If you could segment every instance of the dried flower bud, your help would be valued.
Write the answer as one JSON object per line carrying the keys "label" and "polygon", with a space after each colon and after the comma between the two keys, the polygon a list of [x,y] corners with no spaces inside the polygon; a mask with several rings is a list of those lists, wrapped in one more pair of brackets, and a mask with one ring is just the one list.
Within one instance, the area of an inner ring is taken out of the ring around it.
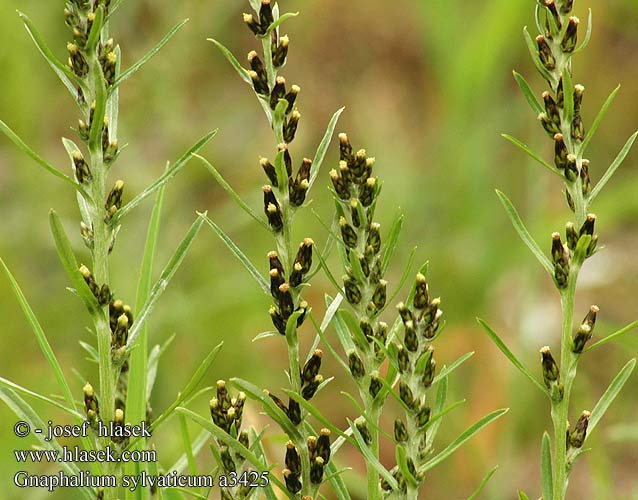
{"label": "dried flower bud", "polygon": [[597,315],[599,309],[596,305],[592,305],[589,310],[578,329],[573,339],[572,352],[579,354],[583,352],[585,345],[592,337]]}
{"label": "dried flower bud", "polygon": [[571,447],[576,448],[581,448],[583,445],[586,438],[589,421],[591,414],[588,410],[584,410],[578,420],[575,427],[573,432],[570,433],[569,438],[569,443]]}
{"label": "dried flower bud", "polygon": [[259,21],[251,14],[243,13],[243,20],[250,30],[256,35],[261,35],[265,33],[265,29],[261,25]]}
{"label": "dried flower bud", "polygon": [[275,81],[275,84],[270,94],[270,101],[269,101],[271,109],[274,111],[280,99],[284,99],[286,94],[286,90],[285,86],[286,82],[285,78],[282,76],[278,76]]}
{"label": "dried flower bud", "polygon": [[284,124],[283,129],[283,135],[285,143],[289,143],[294,140],[298,125],[301,116],[300,111],[294,110]]}
{"label": "dried flower bud", "polygon": [[345,161],[346,163],[350,162],[353,158],[353,150],[347,135],[348,134],[342,133],[339,134],[340,148],[340,161]]}
{"label": "dried flower bud", "polygon": [[266,96],[269,95],[269,89],[267,81],[263,80],[257,72],[251,70],[247,72],[251,79],[253,87],[256,93],[262,96]]}
{"label": "dried flower bud", "polygon": [[355,230],[347,221],[344,217],[340,217],[339,222],[342,239],[347,248],[356,248],[358,240],[358,236]]}
{"label": "dried flower bud", "polygon": [[371,375],[370,380],[369,390],[369,394],[374,398],[377,396],[381,389],[383,385],[377,373],[377,374],[375,374]]}
{"label": "dried flower bud", "polygon": [[324,459],[318,456],[311,462],[310,467],[310,479],[311,483],[315,485],[319,485],[322,483],[324,471]]}
{"label": "dried flower bud", "polygon": [[299,474],[294,473],[288,469],[284,469],[282,472],[285,482],[287,490],[294,495],[298,493],[302,489],[302,485]]}
{"label": "dried flower bud", "polygon": [[576,47],[577,39],[577,31],[580,20],[574,16],[569,18],[567,27],[565,33],[564,37],[561,43],[561,47],[565,53],[572,53]]}
{"label": "dried flower bud", "polygon": [[583,159],[581,162],[581,166],[580,175],[582,191],[583,196],[586,197],[590,194],[592,189],[591,180],[589,174],[589,160]]}
{"label": "dried flower bud", "polygon": [[394,423],[394,438],[397,443],[405,443],[408,439],[408,435],[406,427],[403,421],[399,418],[397,418]]}
{"label": "dried flower bud", "polygon": [[560,113],[557,105],[555,101],[551,95],[549,91],[545,91],[542,95],[544,102],[546,113],[548,117],[556,127],[560,128],[561,124]]}
{"label": "dried flower bud", "polygon": [[278,68],[284,65],[287,56],[289,44],[289,38],[286,34],[280,37],[278,45],[273,44],[272,49],[272,60],[274,68]]}
{"label": "dried flower bud", "polygon": [[105,203],[105,207],[108,211],[111,207],[115,207],[117,211],[122,206],[122,198],[124,183],[122,180],[118,180],[108,195]]}
{"label": "dried flower bud", "polygon": [[555,144],[554,155],[554,161],[555,165],[559,170],[563,170],[566,168],[568,151],[564,141],[563,135],[559,133],[554,135]]}
{"label": "dried flower bud", "polygon": [[301,461],[297,450],[293,442],[289,440],[286,444],[286,449],[285,460],[286,468],[290,470],[293,474],[301,474]]}
{"label": "dried flower bud", "polygon": [[291,112],[294,108],[295,103],[297,99],[297,97],[300,91],[300,87],[297,85],[292,85],[290,90],[286,93],[284,97],[288,102],[287,112]]}
{"label": "dried flower bud", "polygon": [[308,360],[305,364],[302,370],[301,376],[303,381],[307,382],[311,382],[318,375],[321,365],[323,353],[320,349],[316,349],[313,354]]}
{"label": "dried flower bud", "polygon": [[371,246],[375,254],[379,254],[381,246],[380,224],[373,222],[370,226],[367,237],[366,242],[366,246]]}
{"label": "dried flower bud", "polygon": [[276,198],[271,186],[266,185],[262,188],[264,195],[264,208],[266,216],[271,227],[276,232],[280,232],[283,228],[283,217],[279,203]]}
{"label": "dried flower bud", "polygon": [[273,14],[270,0],[262,0],[261,6],[259,12],[259,18],[262,29],[266,30],[274,21],[274,17]]}
{"label": "dried flower bud", "polygon": [[89,167],[80,151],[76,150],[72,152],[72,158],[75,172],[77,180],[80,184],[91,181],[92,177]]}
{"label": "dried flower bud", "polygon": [[331,455],[330,440],[331,431],[326,428],[322,428],[319,436],[316,443],[315,455],[323,459],[324,463],[328,463]]}
{"label": "dried flower bud", "polygon": [[540,35],[536,37],[536,41],[538,49],[538,54],[541,62],[546,69],[550,71],[554,70],[556,67],[556,61],[554,56],[548,43],[544,36]]}
{"label": "dried flower bud", "polygon": [[399,386],[399,393],[401,401],[410,409],[415,409],[415,406],[419,403],[415,399],[412,391],[407,383],[403,381],[400,381]]}
{"label": "dried flower bud", "polygon": [[579,232],[579,238],[586,234],[592,236],[593,236],[594,232],[594,228],[596,219],[596,215],[589,213]]}
{"label": "dried flower bud", "polygon": [[565,177],[568,181],[573,182],[578,178],[579,174],[577,166],[577,157],[572,154],[567,154],[567,160],[564,173]]}
{"label": "dried flower bud", "polygon": [[272,186],[278,187],[278,181],[276,171],[274,166],[267,158],[259,157],[259,162],[261,166],[268,178]]}

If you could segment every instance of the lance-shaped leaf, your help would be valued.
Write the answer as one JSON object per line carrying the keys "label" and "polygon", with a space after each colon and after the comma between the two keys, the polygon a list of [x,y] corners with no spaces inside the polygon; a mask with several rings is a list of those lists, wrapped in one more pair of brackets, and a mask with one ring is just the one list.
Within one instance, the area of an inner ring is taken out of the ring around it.
{"label": "lance-shaped leaf", "polygon": [[595,118],[593,122],[587,133],[582,145],[580,149],[580,154],[583,155],[589,143],[593,137],[606,113],[609,108],[613,102],[621,87],[619,84],[611,93],[608,97]]}
{"label": "lance-shaped leaf", "polygon": [[539,382],[536,378],[523,364],[506,345],[495,332],[486,322],[479,318],[477,318],[478,323],[480,324],[494,343],[516,368],[546,395],[548,395],[548,392],[544,385]]}
{"label": "lance-shaped leaf", "polygon": [[520,149],[537,162],[545,168],[561,178],[563,177],[561,172],[552,165],[547,162],[543,159],[537,154],[532,151],[528,146],[521,141],[510,135],[506,134],[501,134],[501,136],[513,144]]}
{"label": "lance-shaped leaf", "polygon": [[513,70],[513,75],[517,83],[521,89],[527,101],[532,109],[535,113],[536,116],[545,111],[541,105],[536,98],[531,88],[523,76],[517,72]]}
{"label": "lance-shaped leaf", "polygon": [[552,500],[553,496],[553,479],[552,466],[551,445],[551,441],[548,433],[544,432],[542,437],[541,454],[541,486],[544,500]]}
{"label": "lance-shaped leaf", "polygon": [[120,209],[116,213],[111,220],[111,224],[114,226],[129,212],[149,196],[158,190],[180,171],[184,166],[192,157],[192,155],[200,150],[217,134],[217,130],[213,130],[204,136],[194,145],[190,148],[169,168],[153,183]]}
{"label": "lance-shaped leaf", "polygon": [[510,410],[506,408],[497,410],[485,416],[472,425],[462,433],[459,437],[433,458],[427,462],[419,469],[419,473],[423,473],[431,469],[447,458],[468,440],[485,427],[508,412]]}
{"label": "lance-shaped leaf", "polygon": [[357,446],[368,464],[372,466],[379,474],[390,486],[394,491],[398,491],[398,485],[396,480],[393,476],[379,461],[374,455],[364,440],[360,432],[352,421],[348,420],[351,429],[358,446]]}
{"label": "lance-shaped leaf", "polygon": [[55,211],[51,210],[49,216],[51,229],[56,245],[57,252],[65,270],[67,273],[75,290],[84,303],[87,309],[91,315],[96,315],[99,311],[97,301],[81,274],[79,270],[79,266],[67,235],[63,227],[61,220]]}
{"label": "lance-shaped leaf", "polygon": [[629,378],[635,367],[636,363],[636,359],[634,358],[629,361],[620,371],[616,377],[612,381],[609,386],[592,411],[589,421],[587,432],[587,437],[589,437],[604,415],[618,395]]}
{"label": "lance-shaped leaf", "polygon": [[590,7],[588,15],[588,23],[586,33],[580,46],[575,49],[573,53],[577,53],[581,51],[587,47],[590,41],[593,27],[592,11]]}
{"label": "lance-shaped leaf", "polygon": [[498,469],[498,466],[496,466],[489,471],[488,471],[481,481],[478,486],[473,493],[469,496],[467,500],[476,500],[481,492]]}
{"label": "lance-shaped leaf", "polygon": [[398,242],[401,231],[403,227],[404,218],[403,214],[399,214],[394,220],[387,238],[387,242],[383,253],[382,266],[382,274],[385,274],[388,268],[389,264]]}
{"label": "lance-shaped leaf", "polygon": [[521,239],[528,247],[541,264],[552,277],[554,273],[554,269],[552,264],[548,258],[544,254],[538,245],[533,239],[510,200],[500,191],[496,189],[496,193],[504,207],[509,218],[516,231]]}
{"label": "lance-shaped leaf", "polygon": [[229,50],[222,44],[216,40],[211,38],[206,39],[213,43],[222,53],[231,64],[236,71],[242,79],[244,81],[252,86],[252,81],[246,69],[242,67],[230,50]]}
{"label": "lance-shaped leaf", "polygon": [[112,91],[133,75],[154,56],[160,51],[163,47],[190,19],[185,19],[178,23],[150,50],[129,68],[122,72],[116,80],[111,88]]}
{"label": "lance-shaped leaf", "polygon": [[338,120],[345,108],[343,107],[334,113],[329,122],[323,137],[317,149],[311,165],[311,171],[309,181],[309,189],[312,187],[318,175],[326,154]]}
{"label": "lance-shaped leaf", "polygon": [[262,290],[267,294],[270,295],[270,289],[269,285],[259,272],[255,266],[241,250],[219,226],[204,214],[197,214],[210,226],[224,243],[239,260],[249,273],[257,282]]}
{"label": "lance-shaped leaf", "polygon": [[588,205],[591,204],[596,197],[611,178],[616,171],[620,166],[626,157],[638,136],[638,130],[630,137],[617,156],[607,170],[603,176],[595,186],[592,191],[587,201]]}
{"label": "lance-shaped leaf", "polygon": [[587,352],[616,339],[625,334],[638,327],[638,321],[635,321],[613,333],[607,336],[589,346],[590,347],[585,348],[583,352]]}
{"label": "lance-shaped leaf", "polygon": [[19,16],[23,22],[27,31],[41,54],[77,102],[77,88],[83,86],[79,80],[69,67],[56,58],[31,20],[24,14],[18,11]]}
{"label": "lance-shaped leaf", "polygon": [[199,216],[192,224],[184,238],[167,264],[161,274],[158,280],[152,288],[144,305],[138,313],[138,315],[129,333],[129,338],[127,342],[127,349],[131,349],[134,346],[138,336],[155,304],[165,289],[183,261],[203,223],[203,221]]}

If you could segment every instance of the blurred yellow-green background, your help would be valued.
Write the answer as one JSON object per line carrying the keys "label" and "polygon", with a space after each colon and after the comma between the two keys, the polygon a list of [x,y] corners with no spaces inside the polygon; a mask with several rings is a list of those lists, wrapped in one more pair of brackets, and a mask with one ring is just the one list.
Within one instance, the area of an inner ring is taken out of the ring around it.
{"label": "blurred yellow-green background", "polygon": [[[445,500],[465,499],[493,465],[501,466],[480,498],[494,500],[514,499],[517,487],[538,498],[541,431],[551,426],[547,404],[491,344],[474,320],[477,315],[491,322],[534,372],[539,373],[538,348],[547,344],[558,350],[560,324],[558,294],[510,226],[494,192],[495,186],[511,196],[535,238],[548,250],[551,232],[562,229],[570,216],[557,180],[500,137],[506,131],[549,156],[551,147],[511,76],[512,68],[524,74],[538,95],[545,89],[532,67],[522,35],[522,26],[533,25],[534,0],[396,0],[392,2],[357,0],[283,0],[280,8],[301,13],[281,29],[291,37],[291,47],[284,76],[302,87],[299,103],[302,118],[292,158],[311,157],[334,110],[346,106],[336,131],[347,131],[356,148],[363,147],[377,159],[376,173],[385,183],[377,215],[386,231],[397,212],[405,213],[405,230],[388,279],[392,288],[398,281],[412,247],[417,245],[417,261],[430,260],[430,290],[442,298],[448,328],[436,347],[440,366],[467,351],[477,352],[451,379],[452,400],[468,399],[445,420],[436,448],[440,449],[473,421],[495,408],[510,407],[510,412],[429,474],[422,498]],[[258,45],[240,19],[248,3],[235,0],[128,0],[114,16],[111,32],[122,48],[124,68],[136,60],[181,18],[191,20],[165,49],[121,89],[120,143],[128,143],[111,175],[125,180],[127,200],[140,191],[200,136],[217,127],[220,132],[203,153],[256,210],[260,210],[262,177],[257,155],[274,156],[273,140],[256,98],[206,37],[215,36],[240,58]],[[162,359],[152,403],[158,413],[172,401],[209,348],[223,340],[226,346],[209,373],[208,383],[237,375],[274,390],[285,384],[286,348],[279,338],[251,344],[254,335],[269,328],[268,300],[213,232],[205,228],[153,314],[150,325],[153,345],[178,335]],[[26,157],[2,135],[0,143],[0,254],[23,287],[79,397],[86,378],[97,384],[97,374],[77,341],[89,341],[87,316],[67,285],[48,227],[48,209],[58,210],[82,260],[89,259],[78,232],[79,216],[72,192]],[[72,137],[78,109],[31,42],[15,11],[20,8],[37,24],[57,56],[64,59],[68,33],[63,22],[63,1],[0,0],[0,117],[45,158],[67,172],[69,164],[59,137]],[[591,46],[574,58],[575,81],[586,86],[583,114],[587,127],[614,86],[624,85],[589,150],[592,178],[596,181],[638,125],[638,4],[633,0],[577,0],[576,13],[585,21],[590,6],[595,16]],[[605,335],[637,318],[638,306],[638,154],[634,151],[597,202],[598,231],[605,250],[587,263],[580,283],[577,318],[594,302],[601,307],[596,335]],[[638,499],[638,383],[634,375],[591,439],[593,451],[579,462],[572,476],[569,499]],[[264,271],[271,238],[239,210],[200,164],[192,162],[168,185],[157,267],[166,261],[199,210],[208,212]],[[56,392],[55,382],[4,276],[0,278],[0,375],[48,395]],[[624,362],[638,352],[636,332],[583,358],[574,396],[573,415],[592,406]],[[133,300],[151,201],[126,218],[112,256],[113,283],[118,295]],[[71,492],[20,491],[11,484],[17,467],[12,450],[34,444],[13,436],[14,415],[0,405],[1,499],[75,498]],[[345,373],[327,356],[323,374],[336,376],[334,387],[317,396],[317,405],[340,426],[356,412],[337,390],[353,390]],[[332,215],[327,172],[338,161],[334,142],[313,194],[315,210],[327,221]],[[155,437],[162,463],[169,464],[181,453],[176,421]],[[296,237],[325,241],[326,232],[310,214],[300,217]],[[364,498],[357,476],[363,467],[353,450],[345,450],[340,463],[355,468],[349,477],[356,498]],[[320,315],[325,292],[331,292],[330,283],[319,275],[307,297]],[[258,425],[266,423],[252,404],[249,418]],[[384,464],[393,465],[393,449],[385,442]],[[390,405],[383,423],[390,430],[396,408]],[[65,418],[36,403],[46,419]],[[204,415],[207,411],[206,396],[192,406]],[[282,445],[276,440],[270,447],[280,461]],[[211,467],[212,457],[204,450],[201,467]]]}

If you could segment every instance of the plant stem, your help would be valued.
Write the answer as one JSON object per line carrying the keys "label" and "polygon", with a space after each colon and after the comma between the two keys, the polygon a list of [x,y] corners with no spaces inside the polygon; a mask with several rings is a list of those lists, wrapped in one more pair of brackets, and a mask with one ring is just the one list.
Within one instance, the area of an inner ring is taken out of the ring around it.
{"label": "plant stem", "polygon": [[[376,405],[372,402],[366,401],[366,408],[371,408],[367,416],[373,425],[369,426],[370,444],[369,449],[377,459],[379,456],[379,433],[378,429],[381,412],[381,407]],[[370,464],[366,462],[367,490],[367,500],[380,500],[382,499],[379,483],[379,475],[376,469]]]}

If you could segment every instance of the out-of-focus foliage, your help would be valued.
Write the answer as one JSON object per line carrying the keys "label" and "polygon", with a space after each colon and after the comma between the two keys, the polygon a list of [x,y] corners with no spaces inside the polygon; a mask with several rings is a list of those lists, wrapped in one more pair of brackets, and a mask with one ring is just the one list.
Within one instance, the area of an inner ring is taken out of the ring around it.
{"label": "out-of-focus foliage", "polygon": [[[557,182],[499,136],[506,130],[540,151],[547,144],[510,73],[515,68],[526,76],[539,96],[544,89],[530,63],[520,27],[532,23],[533,0],[453,0],[374,2],[364,0],[282,1],[282,8],[302,13],[282,28],[294,40],[287,80],[302,86],[304,116],[292,154],[299,158],[316,146],[333,111],[346,104],[340,125],[356,143],[366,143],[384,183],[381,220],[388,229],[395,205],[407,215],[403,243],[395,262],[406,259],[412,245],[419,245],[418,256],[431,261],[429,281],[441,296],[449,327],[438,347],[441,362],[471,349],[478,354],[461,368],[452,391],[472,403],[454,412],[442,441],[494,408],[510,406],[513,410],[429,478],[428,499],[465,498],[493,464],[501,465],[483,497],[497,500],[514,498],[516,487],[538,492],[540,431],[550,425],[544,403],[489,342],[474,321],[476,314],[491,321],[514,349],[533,366],[539,345],[557,343],[560,330],[556,291],[518,240],[494,194],[494,186],[510,194],[537,240],[546,242],[568,214]],[[237,53],[249,52],[255,44],[240,20],[244,3],[231,0],[177,2],[140,0],[124,2],[111,26],[122,46],[124,68],[145,52],[181,17],[192,20],[159,56],[121,88],[120,137],[128,143],[112,176],[127,180],[127,197],[139,191],[206,130],[221,128],[205,154],[237,190],[258,208],[263,177],[256,156],[269,150],[269,129],[249,90],[205,37],[221,38]],[[178,335],[161,364],[154,407],[164,408],[187,379],[203,351],[223,339],[226,345],[210,375],[212,381],[237,375],[271,387],[283,384],[284,344],[270,340],[252,345],[254,335],[270,327],[267,300],[212,232],[202,232],[188,258],[163,298],[151,325],[151,343],[164,342],[174,331]],[[74,378],[70,366],[85,374],[94,371],[77,342],[87,339],[86,318],[77,300],[63,289],[68,284],[56,256],[46,217],[49,207],[57,209],[81,252],[74,194],[36,166],[0,136],[0,252],[28,296],[80,398],[83,375]],[[55,166],[68,168],[60,136],[69,136],[77,118],[73,103],[33,46],[14,10],[27,11],[61,59],[66,57],[62,2],[34,0],[0,1],[0,117]],[[638,123],[638,6],[634,0],[579,0],[575,8],[583,20],[590,5],[594,13],[594,35],[587,51],[574,57],[575,82],[585,85],[584,118],[587,127],[609,92],[620,82],[624,86],[590,147],[591,175],[596,181]],[[601,307],[599,335],[637,318],[638,280],[638,154],[633,152],[598,202],[598,230],[606,249],[587,264],[577,300],[584,312],[594,296]],[[265,270],[269,237],[236,208],[201,165],[194,161],[168,186],[158,262],[164,262],[198,210],[206,210]],[[634,379],[605,418],[607,426],[591,441],[596,451],[572,478],[572,497],[637,498],[638,446],[634,418],[638,385]],[[0,374],[45,393],[54,391],[54,382],[4,277],[0,279]],[[114,282],[119,295],[133,296],[151,202],[134,212],[121,231],[113,259]],[[590,408],[613,375],[612,369],[638,351],[635,333],[582,361],[583,376],[575,390],[575,403]],[[0,409],[1,468],[17,470],[12,450],[33,444],[13,437],[13,417],[3,405]],[[334,405],[334,393],[318,395],[317,404],[342,424],[355,413],[346,404]],[[161,436],[164,462],[170,463],[180,450],[173,433]],[[327,190],[317,189],[314,207],[326,219],[333,212]],[[309,216],[304,234],[322,242],[326,232]],[[318,307],[330,283],[318,279],[309,298]],[[3,498],[25,498],[3,475]],[[390,277],[396,284],[402,270],[398,266]],[[334,147],[326,165],[337,162]],[[198,410],[205,412],[208,405],[203,397]],[[329,183],[326,168],[318,181]],[[54,498],[70,498],[66,491]],[[385,423],[391,428],[390,410]]]}

